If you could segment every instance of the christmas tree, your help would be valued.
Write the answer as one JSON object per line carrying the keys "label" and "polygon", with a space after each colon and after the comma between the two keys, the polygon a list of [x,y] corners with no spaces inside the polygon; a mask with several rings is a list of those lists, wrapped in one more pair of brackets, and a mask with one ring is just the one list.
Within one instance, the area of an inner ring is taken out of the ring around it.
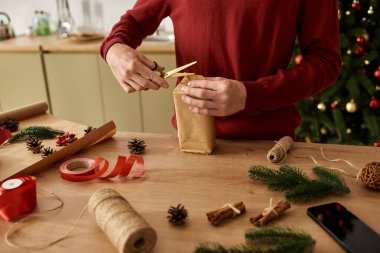
{"label": "christmas tree", "polygon": [[[297,141],[331,143],[380,146],[380,111],[379,107],[380,91],[380,60],[379,56],[380,44],[380,3],[376,0],[339,0],[340,37],[343,65],[341,74],[336,83],[321,93],[299,103],[298,107],[302,116],[301,126],[296,130]],[[301,56],[299,54],[295,59],[295,64],[299,64]]]}

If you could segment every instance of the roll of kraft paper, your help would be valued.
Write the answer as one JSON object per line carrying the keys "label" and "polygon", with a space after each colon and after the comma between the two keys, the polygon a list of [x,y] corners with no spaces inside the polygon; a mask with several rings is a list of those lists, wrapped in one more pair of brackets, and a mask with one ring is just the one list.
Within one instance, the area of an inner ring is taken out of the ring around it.
{"label": "roll of kraft paper", "polygon": [[13,118],[18,120],[19,121],[34,116],[45,113],[48,109],[48,104],[45,102],[39,102],[37,103],[31,104],[26,106],[20,107],[13,110],[0,113],[0,121],[1,121],[7,118]]}
{"label": "roll of kraft paper", "polygon": [[109,188],[100,189],[93,193],[89,200],[88,207],[89,212],[92,214],[100,228],[104,231],[113,245],[117,248],[120,253],[148,253],[152,251],[156,243],[157,235],[155,231],[133,208],[126,199],[122,197],[119,193]]}
{"label": "roll of kraft paper", "polygon": [[14,219],[24,214],[31,212],[36,206],[36,178],[32,176],[21,176],[8,179],[1,182],[0,191],[0,217],[5,220],[9,221]]}

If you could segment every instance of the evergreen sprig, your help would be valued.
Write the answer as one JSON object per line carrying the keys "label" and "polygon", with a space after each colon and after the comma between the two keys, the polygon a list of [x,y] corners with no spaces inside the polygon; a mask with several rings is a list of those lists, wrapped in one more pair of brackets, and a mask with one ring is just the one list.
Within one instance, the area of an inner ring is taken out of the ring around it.
{"label": "evergreen sprig", "polygon": [[64,134],[64,132],[60,130],[53,129],[49,127],[39,126],[31,126],[21,131],[8,140],[9,143],[14,143],[21,140],[27,139],[33,137],[40,139],[48,139],[55,138],[56,136]]}
{"label": "evergreen sprig", "polygon": [[287,165],[283,165],[277,170],[259,165],[249,167],[249,176],[253,181],[257,181],[265,184],[269,190],[276,191],[284,191],[287,200],[292,202],[303,201],[308,201],[325,197],[330,194],[346,194],[350,192],[350,190],[347,186],[343,178],[336,172],[326,168],[320,167],[314,167],[312,172],[316,175],[317,179],[310,179],[298,168]]}
{"label": "evergreen sprig", "polygon": [[201,244],[196,248],[195,253],[276,253],[300,253],[311,252],[315,244],[315,240],[308,234],[288,228],[276,227],[264,227],[260,228],[247,230],[245,234],[246,244],[228,249],[221,245],[216,243],[205,243]]}

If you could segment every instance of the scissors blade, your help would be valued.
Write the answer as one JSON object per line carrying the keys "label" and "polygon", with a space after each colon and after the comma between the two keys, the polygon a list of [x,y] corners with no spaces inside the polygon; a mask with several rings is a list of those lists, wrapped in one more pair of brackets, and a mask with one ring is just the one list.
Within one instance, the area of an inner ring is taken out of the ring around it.
{"label": "scissors blade", "polygon": [[196,74],[194,73],[180,72],[178,73],[176,73],[170,76],[171,77],[184,77],[194,75]]}
{"label": "scissors blade", "polygon": [[194,62],[187,64],[172,70],[165,73],[164,79],[168,78],[177,73],[197,63],[197,61],[194,61]]}

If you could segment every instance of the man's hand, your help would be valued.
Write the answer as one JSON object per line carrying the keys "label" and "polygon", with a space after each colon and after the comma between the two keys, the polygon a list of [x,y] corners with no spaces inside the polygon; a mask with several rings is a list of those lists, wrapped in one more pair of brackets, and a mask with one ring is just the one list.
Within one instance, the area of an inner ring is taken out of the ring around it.
{"label": "man's hand", "polygon": [[198,80],[190,81],[187,86],[182,87],[182,91],[186,94],[182,96],[182,100],[189,105],[190,110],[196,113],[215,116],[226,116],[231,115],[245,108],[246,99],[247,93],[244,84],[238,81],[218,77],[214,78],[207,78],[204,80]]}
{"label": "man's hand", "polygon": [[168,83],[158,74],[151,70],[155,67],[155,63],[149,59],[139,52],[124,44],[116,43],[109,49],[106,56],[106,60],[111,69],[112,72],[118,82],[127,93],[131,93],[137,91],[151,89],[156,90],[160,88],[160,87],[167,88],[169,87]]}

